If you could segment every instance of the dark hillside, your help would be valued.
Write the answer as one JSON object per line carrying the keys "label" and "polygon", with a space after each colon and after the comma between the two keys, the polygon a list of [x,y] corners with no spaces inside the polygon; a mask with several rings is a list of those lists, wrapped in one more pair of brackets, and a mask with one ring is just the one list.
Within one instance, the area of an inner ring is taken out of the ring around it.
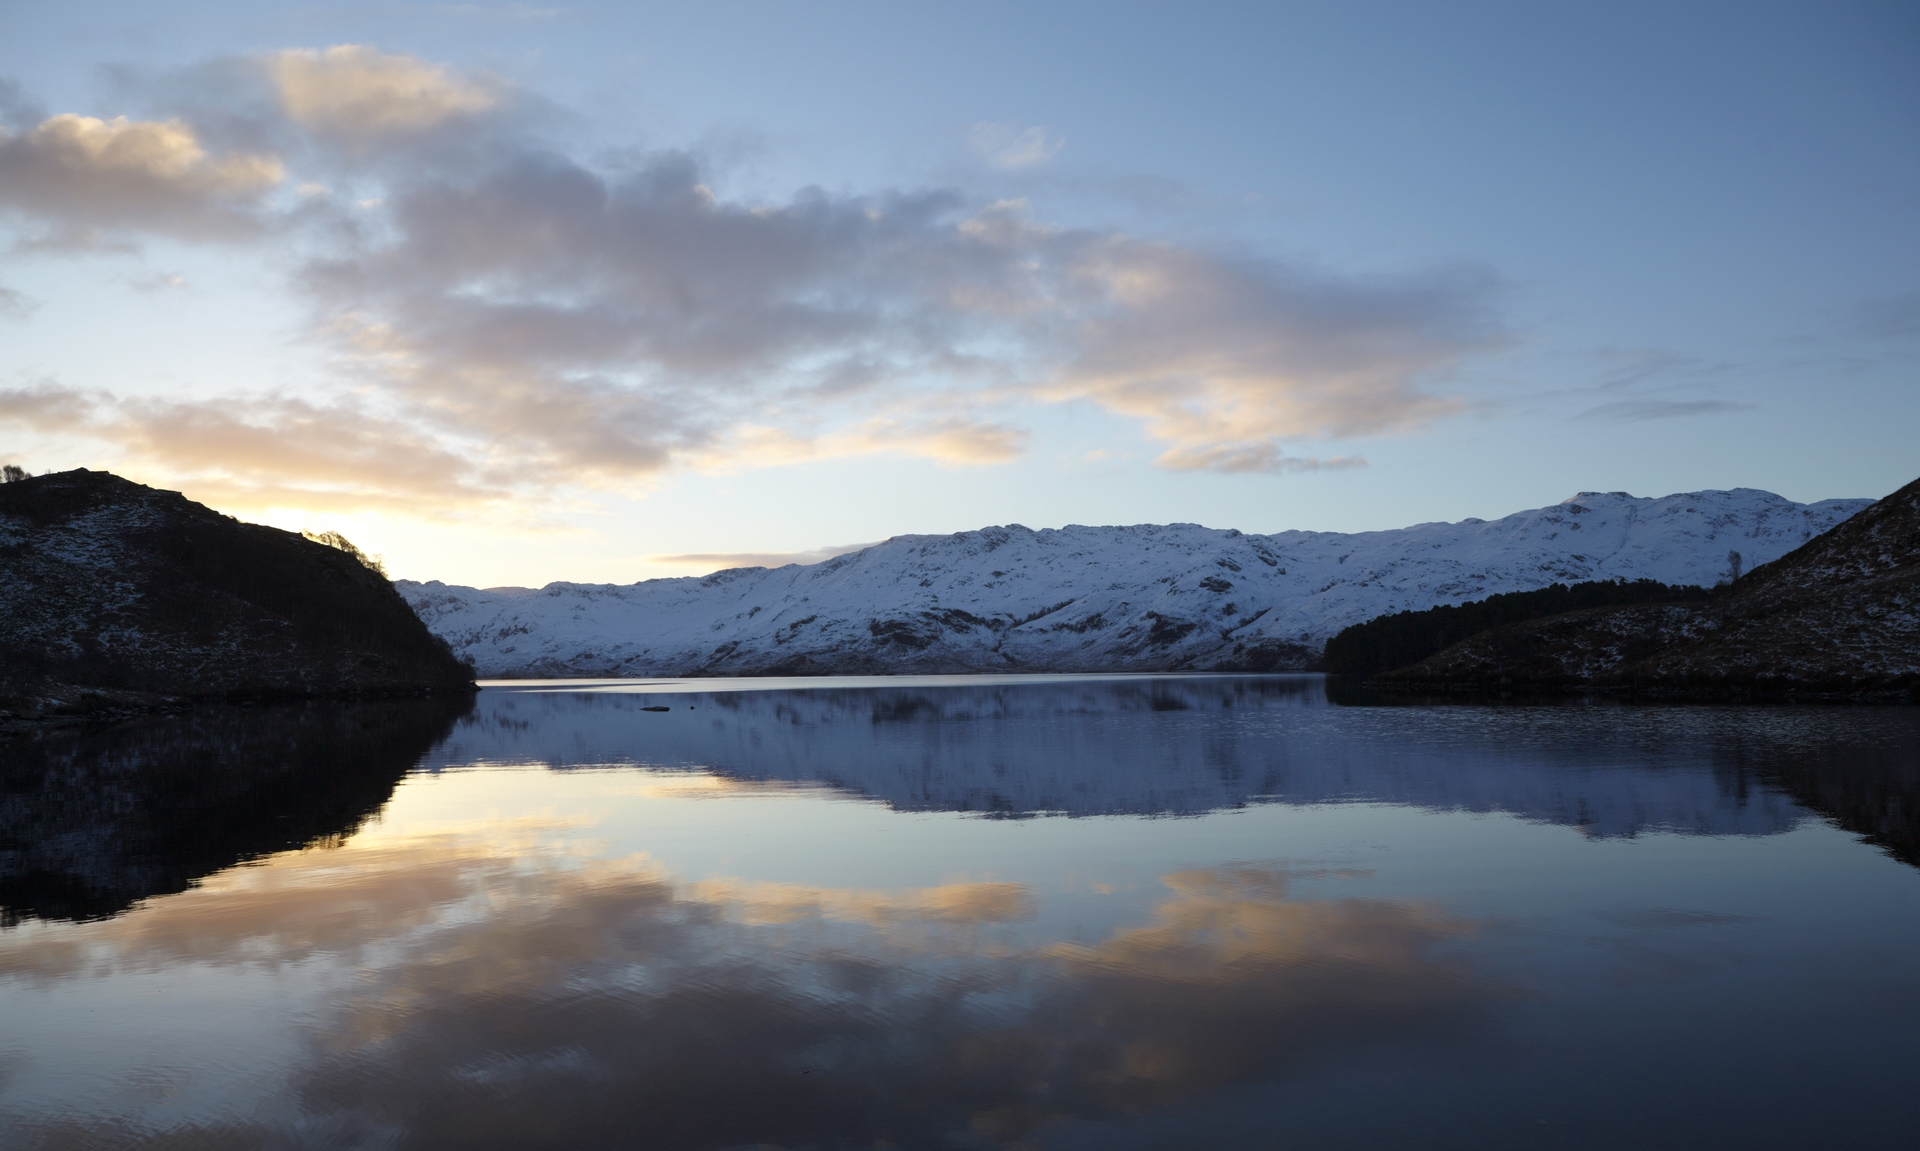
{"label": "dark hillside", "polygon": [[1920,481],[1915,481],[1780,559],[1755,569],[1737,586],[1707,602],[1601,608],[1513,625],[1470,638],[1416,665],[1380,676],[1380,683],[1412,688],[1544,688],[1622,691],[1679,698],[1837,697],[1920,700]]}
{"label": "dark hillside", "polygon": [[422,624],[385,578],[347,552],[277,529],[239,522],[184,497],[83,469],[0,484],[0,698],[0,708],[29,715],[50,699],[73,699],[73,687],[194,698],[258,698],[410,694],[470,690],[472,675]]}
{"label": "dark hillside", "polygon": [[1597,607],[1636,604],[1705,601],[1708,589],[1642,579],[1586,582],[1570,585],[1556,583],[1538,590],[1503,594],[1456,605],[1444,605],[1418,612],[1404,611],[1347,627],[1327,641],[1321,670],[1342,675],[1375,675],[1418,662],[1472,636],[1505,625]]}

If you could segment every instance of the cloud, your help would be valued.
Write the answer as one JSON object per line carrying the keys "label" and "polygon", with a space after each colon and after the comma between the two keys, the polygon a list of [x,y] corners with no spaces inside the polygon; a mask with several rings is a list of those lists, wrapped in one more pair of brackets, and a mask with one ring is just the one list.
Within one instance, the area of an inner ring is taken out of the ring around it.
{"label": "cloud", "polygon": [[1600,405],[1581,412],[1578,418],[1604,420],[1616,422],[1633,422],[1750,410],[1758,406],[1754,404],[1717,400],[1679,401],[1655,400],[1617,402]]}
{"label": "cloud", "polygon": [[83,394],[49,382],[44,382],[29,388],[0,389],[0,419],[14,425],[45,433],[62,433],[83,429],[89,425],[96,406],[95,400]]}
{"label": "cloud", "polygon": [[130,285],[137,291],[145,293],[159,293],[175,291],[184,288],[187,282],[184,276],[176,273],[162,273],[140,278]]}
{"label": "cloud", "polygon": [[1853,327],[1862,333],[1881,338],[1896,339],[1920,337],[1920,290],[1881,298],[1861,304],[1854,309]]}
{"label": "cloud", "polygon": [[[1000,465],[1028,451],[1022,412],[1043,404],[1090,403],[1141,425],[1168,470],[1274,474],[1364,466],[1359,456],[1317,457],[1288,445],[1416,430],[1461,410],[1442,383],[1468,359],[1505,345],[1492,273],[1466,265],[1401,275],[1367,275],[1036,220],[1029,205],[939,187],[852,194],[810,188],[770,201],[726,195],[699,154],[668,150],[585,164],[520,122],[505,133],[508,89],[411,57],[347,45],[269,53],[248,66],[271,80],[285,123],[261,134],[301,167],[288,187],[343,190],[302,195],[277,225],[308,228],[295,286],[312,310],[311,339],[332,352],[349,402],[312,398],[312,411],[355,412],[371,420],[340,442],[368,445],[366,477],[392,475],[411,496],[619,488],[675,467],[721,471],[881,453],[960,467]],[[40,243],[106,244],[130,230],[259,232],[262,194],[283,180],[279,161],[257,152],[213,156],[186,123],[62,118],[0,141],[0,195],[47,229]],[[1042,130],[985,126],[975,136],[1006,164],[1037,163],[1059,148]],[[399,465],[403,443],[439,474],[430,484]],[[406,164],[368,161],[373,145],[404,141]],[[258,409],[244,418],[261,427],[310,418]],[[51,173],[87,194],[63,198]],[[241,445],[237,432],[207,442]]]}
{"label": "cloud", "polygon": [[710,189],[695,156],[661,152],[618,174],[599,173],[554,155],[528,156],[473,174],[450,174],[393,190],[391,243],[310,267],[304,280],[335,341],[386,387],[461,434],[511,446],[535,466],[611,482],[680,464],[715,469],[887,451],[961,464],[1000,463],[1025,451],[1027,433],[991,411],[1011,404],[1086,400],[1138,420],[1169,448],[1164,467],[1269,472],[1354,465],[1285,455],[1278,442],[1418,428],[1459,408],[1423,390],[1421,381],[1505,340],[1491,313],[1492,276],[1472,268],[1405,277],[1350,277],[1272,262],[1241,260],[1110,233],[1060,230],[1030,223],[1020,203],[976,205],[952,190],[841,197],[810,189],[781,204],[728,202]]}
{"label": "cloud", "polygon": [[0,319],[10,319],[19,320],[24,319],[39,307],[39,302],[16,290],[0,286]]}
{"label": "cloud", "polygon": [[822,547],[805,551],[790,552],[693,553],[650,556],[648,562],[699,567],[707,571],[749,567],[778,568],[789,564],[810,565],[874,546],[879,540],[863,543]]}
{"label": "cloud", "polygon": [[42,433],[80,435],[112,445],[129,471],[181,485],[197,498],[232,508],[296,507],[345,511],[370,508],[418,514],[421,510],[488,505],[509,497],[507,477],[474,461],[474,453],[458,453],[412,425],[342,404],[330,405],[283,397],[226,397],[195,401],[115,397],[44,383],[31,388],[0,390],[0,422]]}
{"label": "cloud", "polygon": [[292,121],[310,131],[358,143],[420,134],[452,121],[470,118],[494,109],[502,98],[499,86],[460,77],[446,69],[411,56],[384,53],[364,45],[339,45],[322,50],[293,49],[265,56],[264,64],[276,87],[281,108]]}
{"label": "cloud", "polygon": [[1065,146],[1065,140],[1050,135],[1043,127],[1030,127],[1022,130],[1008,124],[983,122],[975,124],[969,132],[969,146],[995,167],[1011,169],[1035,167],[1047,162]]}
{"label": "cloud", "polygon": [[192,239],[231,239],[258,234],[261,225],[255,211],[261,197],[285,177],[280,161],[271,155],[235,153],[217,157],[208,154],[189,125],[177,120],[153,121],[108,120],[62,113],[46,119],[30,131],[0,132],[0,205],[51,227],[75,246],[97,238],[98,230],[140,229]]}
{"label": "cloud", "polygon": [[1187,249],[1117,236],[1085,240],[1072,265],[1073,279],[1088,298],[1077,318],[1076,353],[1046,389],[1055,398],[1084,398],[1143,421],[1150,434],[1171,444],[1170,465],[1215,456],[1241,465],[1248,445],[1291,440],[1362,436],[1415,428],[1460,410],[1459,402],[1423,390],[1422,379],[1452,369],[1468,356],[1501,347],[1506,339],[1490,308],[1497,284],[1489,272],[1469,266],[1409,277],[1355,277],[1273,262],[1217,257]]}
{"label": "cloud", "polygon": [[0,78],[0,126],[15,129],[29,128],[47,118],[47,112],[43,104],[30,98],[16,82]]}
{"label": "cloud", "polygon": [[1279,446],[1269,441],[1243,444],[1223,444],[1169,449],[1155,461],[1168,469],[1183,471],[1213,471],[1231,474],[1242,473],[1284,474],[1326,470],[1339,470],[1367,467],[1367,461],[1363,457],[1341,456],[1323,458],[1282,456]]}

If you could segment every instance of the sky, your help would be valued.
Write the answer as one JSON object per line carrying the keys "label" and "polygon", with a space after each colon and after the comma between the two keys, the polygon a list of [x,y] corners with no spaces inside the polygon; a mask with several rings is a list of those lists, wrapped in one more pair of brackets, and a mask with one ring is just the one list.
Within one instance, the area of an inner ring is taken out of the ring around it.
{"label": "sky", "polygon": [[259,523],[344,533],[400,577],[484,586],[647,579],[750,563],[807,562],[890,536],[991,526],[1191,522],[1246,531],[1367,530],[1512,513],[1593,490],[1638,494],[1754,486],[1801,501],[1883,495],[1920,476],[1920,12],[1912,3],[880,3],[522,4],[0,3],[0,460],[32,471],[103,467]]}

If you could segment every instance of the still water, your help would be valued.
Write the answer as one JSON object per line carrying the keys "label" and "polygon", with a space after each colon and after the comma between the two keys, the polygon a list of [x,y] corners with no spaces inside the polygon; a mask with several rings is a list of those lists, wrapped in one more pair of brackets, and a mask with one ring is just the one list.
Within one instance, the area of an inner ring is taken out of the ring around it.
{"label": "still water", "polygon": [[1346,699],[1315,677],[969,678],[517,683],[488,686],[474,702],[214,709],[164,722],[0,747],[0,1140],[12,1148],[970,1148],[1783,1147],[1911,1145],[1920,1081],[1920,716],[1916,709],[1405,705]]}

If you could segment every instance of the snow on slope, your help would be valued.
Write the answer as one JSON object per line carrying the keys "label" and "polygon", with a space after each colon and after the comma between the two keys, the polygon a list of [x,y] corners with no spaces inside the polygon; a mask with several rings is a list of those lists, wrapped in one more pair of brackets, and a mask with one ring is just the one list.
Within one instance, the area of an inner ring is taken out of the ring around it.
{"label": "snow on slope", "polygon": [[1804,505],[1753,488],[1636,498],[1624,493],[1581,493],[1559,504],[1490,521],[1470,520],[1367,533],[1287,532],[1262,536],[1185,524],[1031,530],[1014,524],[943,536],[903,536],[815,565],[739,569],[625,585],[555,583],[538,590],[471,588],[401,580],[396,586],[422,619],[486,677],[907,673],[1005,671],[1277,670],[1304,667],[1332,633],[1384,613],[1454,603],[1556,583],[1621,577],[1710,585],[1725,576],[1728,550],[1739,550],[1747,567],[1777,558],[1873,502],[1835,499]]}

